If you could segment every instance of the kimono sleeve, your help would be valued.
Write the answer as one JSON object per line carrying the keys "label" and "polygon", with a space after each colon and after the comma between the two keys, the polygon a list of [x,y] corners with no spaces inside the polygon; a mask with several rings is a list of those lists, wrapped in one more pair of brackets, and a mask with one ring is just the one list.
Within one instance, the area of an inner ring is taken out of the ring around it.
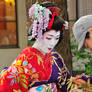
{"label": "kimono sleeve", "polygon": [[31,78],[29,71],[30,73],[30,70],[28,66],[28,61],[29,63],[28,59],[29,53],[29,48],[25,48],[21,53],[16,59],[14,62],[7,70],[2,73],[1,72],[0,83],[0,92],[27,92],[28,88],[29,80],[30,82]]}
{"label": "kimono sleeve", "polygon": [[63,92],[67,92],[68,91],[67,87],[68,89],[68,80],[69,80],[71,76],[69,72],[64,63],[64,61],[60,54],[55,51],[53,51],[52,53],[53,61],[56,68],[57,66],[56,70],[57,68],[57,73],[56,71],[57,77],[57,86],[59,90],[59,91]]}

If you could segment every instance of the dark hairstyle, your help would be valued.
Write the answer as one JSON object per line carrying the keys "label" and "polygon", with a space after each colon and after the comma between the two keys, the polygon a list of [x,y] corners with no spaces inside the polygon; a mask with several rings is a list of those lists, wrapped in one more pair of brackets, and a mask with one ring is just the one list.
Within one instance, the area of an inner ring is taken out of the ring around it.
{"label": "dark hairstyle", "polygon": [[85,39],[89,39],[90,38],[90,34],[91,33],[87,32],[85,38]]}
{"label": "dark hairstyle", "polygon": [[[65,23],[63,19],[57,16],[56,17],[55,15],[54,20],[51,30],[52,29],[56,31],[60,31],[60,35],[59,42],[60,42],[63,36],[63,32],[62,28],[64,23]],[[40,5],[47,8],[50,7],[55,7],[56,5],[50,2],[44,2],[41,4]],[[28,32],[28,36],[32,35],[32,26],[31,29],[29,30],[31,30],[29,34]],[[43,34],[48,31],[50,31],[46,29],[46,30],[47,31],[43,30]],[[52,18],[52,15],[50,13],[49,17]]]}
{"label": "dark hairstyle", "polygon": [[[60,31],[60,34],[59,43],[63,37],[64,32],[63,31],[65,30],[62,30],[63,24],[65,24],[64,20],[61,18],[57,16],[55,16],[54,19],[54,21],[51,29],[54,29],[56,31]],[[53,3],[49,2],[44,2],[41,4],[40,5],[47,8],[50,7],[55,7],[57,6]],[[52,18],[52,15],[50,15],[50,18]],[[43,33],[46,32],[46,31],[43,31]],[[48,31],[50,30],[46,30]]]}
{"label": "dark hairstyle", "polygon": [[50,7],[54,7],[57,6],[53,3],[46,1],[48,2],[44,2],[40,4],[42,7],[46,7],[46,8]]}
{"label": "dark hairstyle", "polygon": [[[87,32],[85,38],[85,40],[90,38],[90,32]],[[82,48],[85,48],[85,46],[84,44]]]}

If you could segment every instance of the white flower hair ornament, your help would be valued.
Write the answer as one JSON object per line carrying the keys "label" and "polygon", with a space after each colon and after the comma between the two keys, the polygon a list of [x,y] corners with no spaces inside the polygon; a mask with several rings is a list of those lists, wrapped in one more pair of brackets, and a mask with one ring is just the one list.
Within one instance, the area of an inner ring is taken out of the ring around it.
{"label": "white flower hair ornament", "polygon": [[64,27],[65,30],[72,29],[72,28],[73,27],[69,26],[69,22],[67,21],[66,20],[64,25],[65,29]]}
{"label": "white flower hair ornament", "polygon": [[[52,14],[49,9],[46,8],[41,6],[37,3],[35,3],[35,5],[34,3],[30,9],[29,7],[29,18],[33,19],[32,30],[32,36],[28,36],[30,37],[27,39],[31,40],[33,38],[37,38],[35,37],[39,38],[42,38],[42,32],[44,29],[45,31],[48,26],[49,22],[49,15]],[[30,31],[31,31],[31,30],[30,29]]]}

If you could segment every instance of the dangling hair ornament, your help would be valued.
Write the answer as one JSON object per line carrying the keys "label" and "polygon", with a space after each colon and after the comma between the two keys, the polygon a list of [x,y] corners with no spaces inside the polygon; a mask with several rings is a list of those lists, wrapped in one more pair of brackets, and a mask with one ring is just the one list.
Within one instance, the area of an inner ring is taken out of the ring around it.
{"label": "dangling hair ornament", "polygon": [[62,31],[67,30],[70,28],[68,21],[64,21],[65,23],[64,25],[63,23]]}
{"label": "dangling hair ornament", "polygon": [[29,10],[29,18],[33,19],[34,20],[32,26],[32,38],[36,38],[34,37],[41,38],[42,36],[42,32],[44,29],[45,31],[48,26],[49,22],[49,15],[51,14],[50,10],[46,8],[41,6],[37,3],[36,3],[34,4],[33,4],[31,8]]}
{"label": "dangling hair ornament", "polygon": [[63,24],[65,30],[72,29],[72,28],[73,27],[69,26],[69,22],[67,21],[65,21],[65,24]]}

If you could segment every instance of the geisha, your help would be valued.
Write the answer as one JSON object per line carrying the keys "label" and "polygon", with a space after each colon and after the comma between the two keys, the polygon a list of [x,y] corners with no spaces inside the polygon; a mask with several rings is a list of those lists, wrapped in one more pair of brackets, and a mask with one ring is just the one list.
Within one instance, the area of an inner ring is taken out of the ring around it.
{"label": "geisha", "polygon": [[[25,48],[16,59],[15,61],[8,69],[1,73],[0,82],[0,92],[27,92],[30,87],[29,92],[45,92],[49,87],[50,89],[51,90],[46,92],[68,92],[72,85],[72,83],[70,83],[71,75],[68,73],[62,57],[54,50],[54,48],[59,42],[62,38],[63,36],[63,32],[65,28],[64,24],[65,24],[64,20],[58,17],[59,8],[55,7],[52,3],[45,3],[41,5],[40,6],[37,2],[36,4],[31,5],[33,6],[29,9],[29,17],[33,19],[33,23],[30,31],[29,32],[29,39],[35,38],[36,40],[33,46],[31,48],[30,46]],[[40,88],[45,88],[43,89]],[[79,79],[80,81],[80,78]],[[83,82],[84,84],[84,81]]]}

